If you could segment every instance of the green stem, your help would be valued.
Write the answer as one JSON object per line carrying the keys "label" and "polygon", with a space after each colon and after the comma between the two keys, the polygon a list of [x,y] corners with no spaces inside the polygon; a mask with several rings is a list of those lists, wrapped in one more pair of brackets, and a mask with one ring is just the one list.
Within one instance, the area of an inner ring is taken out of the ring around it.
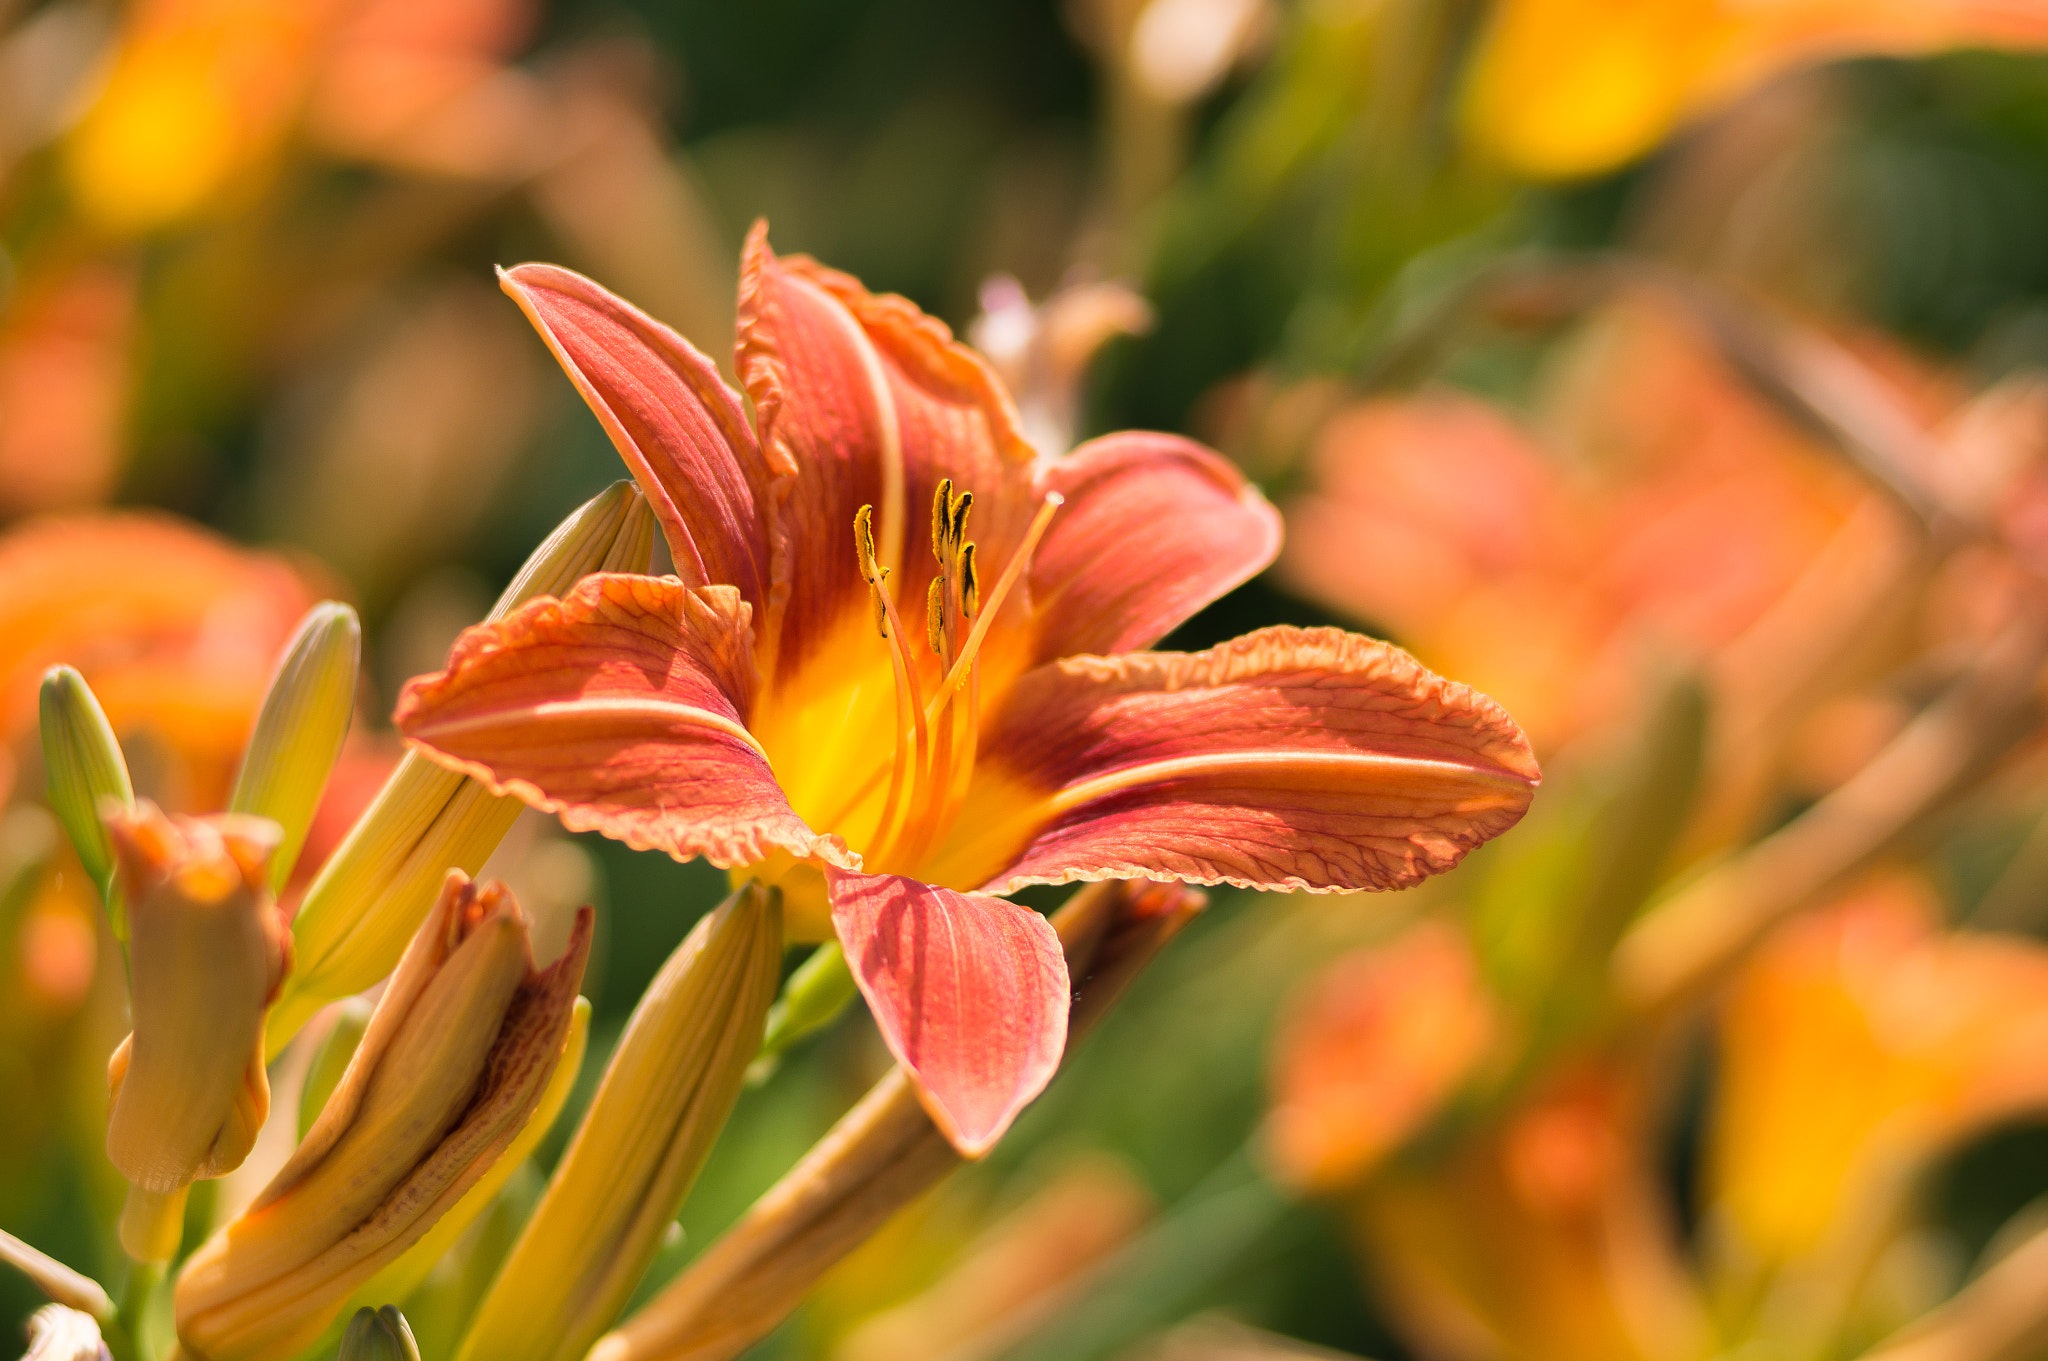
{"label": "green stem", "polygon": [[768,1015],[761,1050],[749,1073],[749,1081],[758,1084],[772,1075],[782,1053],[797,1041],[832,1022],[857,994],[857,988],[839,943],[829,941],[819,947],[791,975]]}
{"label": "green stem", "polygon": [[147,1315],[165,1271],[163,1264],[131,1260],[131,1269],[117,1302],[115,1315],[105,1330],[105,1340],[115,1361],[159,1361],[156,1352],[148,1336]]}

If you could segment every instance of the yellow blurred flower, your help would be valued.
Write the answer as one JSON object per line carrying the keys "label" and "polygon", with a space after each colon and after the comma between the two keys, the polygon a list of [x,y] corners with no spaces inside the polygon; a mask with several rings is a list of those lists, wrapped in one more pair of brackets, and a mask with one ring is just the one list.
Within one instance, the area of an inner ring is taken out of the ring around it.
{"label": "yellow blurred flower", "polygon": [[1739,981],[1720,1019],[1721,1072],[1709,1144],[1709,1196],[1749,1254],[1766,1261],[1782,1261],[1818,1250],[1847,1217],[1889,1201],[1913,1172],[1954,1141],[2001,1119],[2048,1106],[2048,949],[2023,938],[1940,930],[1933,895],[1917,879],[1895,878],[1871,883],[1826,912],[1793,921],[1767,943]]}
{"label": "yellow blurred flower", "polygon": [[1864,54],[1918,55],[1959,46],[2048,46],[2048,9],[1993,0],[1499,0],[1471,72],[1464,107],[1467,132],[1478,145],[1520,174],[1540,178],[1583,177],[1613,169],[1651,150],[1684,122],[1726,104],[1779,72],[1796,65]]}
{"label": "yellow blurred flower", "polygon": [[138,234],[171,224],[211,207],[236,178],[259,168],[275,152],[302,100],[310,64],[338,6],[335,0],[154,0],[132,9],[105,85],[65,145],[65,169],[83,216],[111,233]]}

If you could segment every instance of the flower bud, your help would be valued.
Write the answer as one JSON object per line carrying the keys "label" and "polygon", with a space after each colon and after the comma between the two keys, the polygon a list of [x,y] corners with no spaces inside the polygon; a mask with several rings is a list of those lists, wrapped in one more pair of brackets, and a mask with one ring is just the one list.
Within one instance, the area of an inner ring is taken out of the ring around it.
{"label": "flower bud", "polygon": [[395,1306],[387,1305],[374,1309],[365,1306],[354,1315],[344,1335],[338,1354],[338,1361],[420,1361],[419,1352],[410,1328],[402,1313]]}
{"label": "flower bud", "polygon": [[291,965],[288,928],[267,887],[267,866],[280,834],[273,822],[232,814],[206,818],[170,817],[145,800],[131,812],[114,811],[107,820],[129,916],[132,1031],[108,1063],[112,1098],[107,1138],[108,1157],[135,1188],[121,1222],[122,1245],[138,1260],[165,1261],[176,1247],[185,1189],[196,1178],[219,1177],[244,1161],[269,1111],[269,1093],[261,1042],[264,1011]]}
{"label": "flower bud", "polygon": [[122,808],[132,808],[135,800],[123,755],[101,706],[80,673],[68,666],[56,666],[44,674],[40,698],[41,745],[47,776],[49,806],[69,834],[83,867],[100,891],[118,938],[127,939],[127,927],[114,882],[115,857],[100,812],[102,800],[110,800]]}
{"label": "flower bud", "polygon": [[546,970],[534,970],[527,920],[502,884],[473,884],[459,872],[449,872],[439,899],[399,963],[344,1074],[306,1138],[249,1209],[193,1255],[177,1281],[175,1315],[182,1350],[206,1361],[283,1361],[316,1340],[356,1289],[412,1246],[491,1169],[533,1114],[562,1055],[589,947],[593,913],[581,908],[564,955]]}
{"label": "flower bud", "polygon": [[422,1238],[358,1289],[353,1301],[366,1305],[373,1300],[407,1299],[452,1252],[466,1229],[490,1207],[509,1181],[551,1129],[579,1075],[588,1040],[590,1004],[580,996],[575,1001],[564,1050],[534,1112],[502,1156]]}
{"label": "flower bud", "polygon": [[[494,795],[479,783],[408,752],[373,803],[311,884],[293,922],[299,967],[272,1013],[266,1051],[273,1056],[326,1002],[362,991],[390,971],[433,900],[449,867],[475,874],[525,807],[516,797]],[[488,616],[494,619],[537,595],[562,593],[594,571],[647,571],[655,530],[652,511],[632,483],[618,482],[572,514],[529,559]]]}
{"label": "flower bud", "polygon": [[[778,1326],[826,1271],[964,1161],[927,1115],[905,1070],[894,1067],[754,1206],[639,1312],[590,1348],[586,1361],[722,1361],[737,1356]],[[1052,917],[1074,982],[1069,1035],[1077,1038],[1095,1023],[1162,946],[1203,908],[1205,895],[1178,885],[1111,881],[1087,886]],[[465,1357],[487,1355],[466,1347]]]}
{"label": "flower bud", "polygon": [[39,1309],[31,1316],[27,1326],[29,1348],[21,1361],[111,1361],[110,1353],[102,1339],[98,1324],[90,1315],[60,1304],[50,1304]]}
{"label": "flower bud", "polygon": [[230,811],[268,817],[281,826],[284,838],[270,865],[270,889],[280,892],[299,854],[323,790],[345,737],[353,711],[360,652],[360,627],[355,612],[346,605],[327,600],[309,611],[277,664],[245,753],[228,806]]}
{"label": "flower bud", "polygon": [[782,944],[779,893],[752,881],[702,921],[669,959],[634,1011],[585,1118],[537,1208],[476,1315],[457,1361],[577,1361],[627,1304],[729,1115],[761,1039],[766,1013],[776,990]]}

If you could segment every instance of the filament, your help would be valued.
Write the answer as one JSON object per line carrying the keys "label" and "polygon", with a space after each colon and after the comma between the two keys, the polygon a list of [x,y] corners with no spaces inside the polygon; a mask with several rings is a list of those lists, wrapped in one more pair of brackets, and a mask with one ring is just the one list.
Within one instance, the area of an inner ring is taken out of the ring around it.
{"label": "filament", "polygon": [[986,601],[977,613],[966,644],[946,675],[925,713],[926,723],[933,722],[960,686],[974,662],[991,623],[999,613],[1008,593],[1022,575],[1053,517],[1065,500],[1058,492],[1048,494]]}

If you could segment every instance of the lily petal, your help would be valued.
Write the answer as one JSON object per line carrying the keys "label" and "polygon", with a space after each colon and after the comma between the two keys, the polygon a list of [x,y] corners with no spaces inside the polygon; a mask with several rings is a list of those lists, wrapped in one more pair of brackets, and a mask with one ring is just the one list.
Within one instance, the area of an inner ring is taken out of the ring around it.
{"label": "lily petal", "polygon": [[817,836],[792,810],[746,724],[755,685],[749,608],[732,586],[688,587],[673,578],[595,573],[560,600],[541,596],[500,619],[465,630],[450,654],[448,670],[408,683],[393,719],[410,744],[434,761],[559,816],[569,831],[595,830],[640,849],[660,849],[682,861],[700,854],[722,869],[757,862],[776,850],[846,866],[857,863],[836,838]]}
{"label": "lily petal", "polygon": [[1138,877],[1272,889],[1332,891],[1404,887],[1453,866],[1467,850],[1514,825],[1526,809],[1541,775],[1526,739],[1505,711],[1481,694],[1437,676],[1392,645],[1331,629],[1276,627],[1201,653],[1070,658],[1021,677],[990,733],[955,834],[929,876],[1005,894],[1027,884]]}
{"label": "lily petal", "polygon": [[892,1053],[911,1075],[935,1124],[965,1157],[978,1157],[994,1145],[1024,1106],[1042,1090],[1058,1067],[1067,1034],[1070,983],[1059,938],[1047,919],[1023,907],[980,893],[961,893],[898,876],[872,876],[833,872],[829,876],[835,926],[857,982]]}
{"label": "lily petal", "polygon": [[1027,494],[1033,456],[1009,396],[987,362],[904,298],[871,295],[854,279],[802,257],[777,257],[767,245],[765,223],[757,223],[745,247],[739,308],[738,372],[755,406],[762,450],[776,472],[794,477],[780,511],[775,583],[789,592],[781,610],[764,621],[767,649],[780,648],[778,666],[801,664],[849,609],[866,610],[866,591],[856,568],[852,518],[864,503],[875,506],[879,556],[900,599],[918,604],[934,569],[924,533],[935,488],[943,477],[977,496],[971,532],[986,567],[999,571],[1037,506]]}
{"label": "lily petal", "polygon": [[1256,574],[1273,560],[1281,543],[1281,520],[1272,506],[1231,464],[1199,445],[1175,435],[1125,431],[1088,442],[1041,470],[1042,488],[1063,494],[1067,501],[1033,557],[1029,588],[1040,634],[1039,662],[1080,653],[1116,654],[1149,647],[1203,607]]}
{"label": "lily petal", "polygon": [[738,398],[709,359],[668,328],[585,277],[554,265],[526,264],[500,273],[501,285],[532,321],[627,463],[661,522],[678,573],[689,585],[732,584],[756,611],[766,604],[770,573],[769,488],[772,480]]}

